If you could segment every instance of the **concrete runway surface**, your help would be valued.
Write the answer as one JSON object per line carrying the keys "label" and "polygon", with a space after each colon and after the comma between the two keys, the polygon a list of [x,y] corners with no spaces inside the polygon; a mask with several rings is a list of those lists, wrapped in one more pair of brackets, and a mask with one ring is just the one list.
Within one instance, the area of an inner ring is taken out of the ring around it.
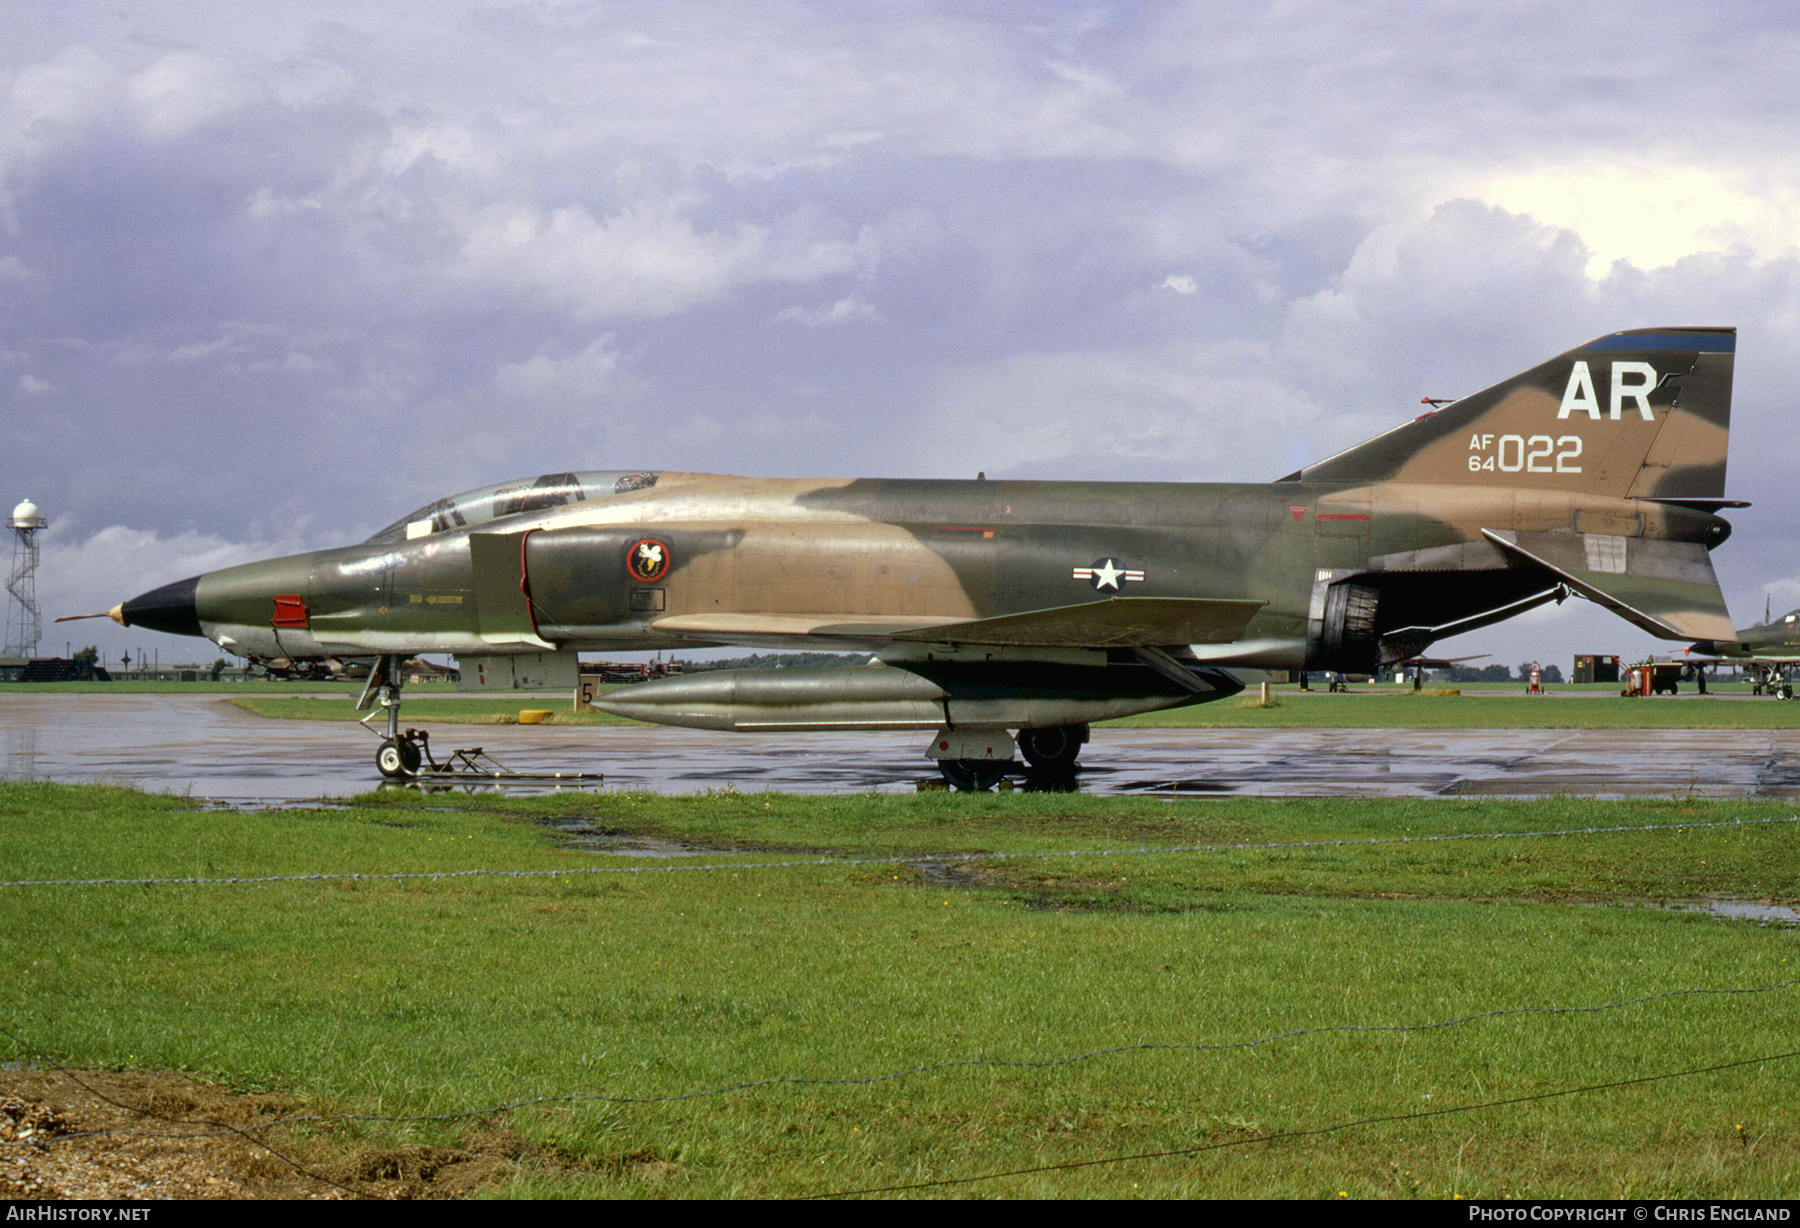
{"label": "concrete runway surface", "polygon": [[[1085,751],[1077,788],[1086,793],[1182,796],[1591,796],[1795,797],[1800,788],[1800,731],[1098,729]],[[380,784],[373,762],[378,737],[351,723],[259,719],[216,696],[0,694],[6,778],[118,783],[234,804],[274,804],[357,794]],[[480,746],[515,770],[604,772],[604,788],[684,794],[712,788],[816,794],[909,791],[938,775],[922,752],[929,735],[860,733],[757,736],[650,727],[566,727],[431,725],[438,758],[453,748]],[[537,782],[507,786],[508,792],[555,787]],[[1028,784],[1021,764],[1015,783]]]}

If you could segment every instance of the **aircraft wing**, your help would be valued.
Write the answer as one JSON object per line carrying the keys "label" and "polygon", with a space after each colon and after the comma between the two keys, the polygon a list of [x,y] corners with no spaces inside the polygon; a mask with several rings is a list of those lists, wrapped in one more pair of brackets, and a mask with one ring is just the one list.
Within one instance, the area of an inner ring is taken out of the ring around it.
{"label": "aircraft wing", "polygon": [[1239,638],[1264,601],[1119,597],[1100,601],[973,620],[902,616],[850,618],[827,615],[768,615],[733,613],[672,615],[654,621],[656,631],[714,637],[786,635],[864,640],[874,637],[910,642],[1022,647],[1111,648],[1230,643]]}
{"label": "aircraft wing", "polygon": [[1483,528],[1482,534],[1509,555],[1546,570],[1571,588],[1659,638],[1687,640],[1731,640],[1735,633],[1705,546],[1698,543],[1595,534],[1499,531]]}

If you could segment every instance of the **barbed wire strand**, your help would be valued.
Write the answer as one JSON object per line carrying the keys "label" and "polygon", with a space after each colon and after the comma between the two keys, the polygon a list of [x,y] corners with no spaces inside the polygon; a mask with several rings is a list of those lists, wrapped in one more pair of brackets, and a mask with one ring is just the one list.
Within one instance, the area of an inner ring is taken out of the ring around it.
{"label": "barbed wire strand", "polygon": [[865,1195],[904,1192],[989,1181],[1010,1177],[1202,1154],[1211,1151],[1316,1137],[1359,1127],[1443,1117],[1684,1078],[1800,1057],[1798,1050],[1713,1065],[1470,1104],[1356,1119],[1328,1126],[1280,1132],[1271,1135],[1221,1141],[1193,1147],[1072,1161],[958,1177],[878,1187],[866,1187],[793,1197],[806,1200],[845,1198]]}
{"label": "barbed wire strand", "polygon": [[[1213,1042],[1151,1042],[1105,1047],[1074,1054],[1042,1058],[966,1058],[935,1062],[864,1076],[769,1076],[701,1090],[660,1095],[621,1096],[595,1092],[540,1096],[440,1114],[390,1115],[349,1113],[304,1115],[274,1119],[255,1128],[268,1129],[289,1125],[353,1121],[387,1124],[439,1123],[488,1117],[542,1105],[592,1103],[639,1105],[676,1103],[777,1086],[812,1087],[865,1086],[957,1069],[1051,1069],[1127,1053],[1184,1052],[1219,1052],[1255,1048],[1282,1041],[1336,1033],[1404,1034],[1442,1030],[1484,1020],[1528,1014],[1557,1015],[1595,1014],[1685,996],[1754,996],[1800,985],[1798,978],[1761,986],[1675,989],[1587,1006],[1523,1006],[1498,1008],[1419,1024],[1331,1024],[1280,1032],[1244,1040]],[[0,1031],[29,1051],[41,1052],[2,1027]]]}
{"label": "barbed wire strand", "polygon": [[[1125,1053],[1181,1051],[1201,1052],[1243,1049],[1328,1033],[1406,1033],[1445,1029],[1485,1019],[1515,1015],[1596,1013],[1680,996],[1723,994],[1758,994],[1788,988],[1800,982],[1786,981],[1762,987],[1687,988],[1586,1007],[1534,1006],[1503,1008],[1422,1024],[1378,1025],[1325,1025],[1230,1042],[1159,1042],[1107,1047],[1059,1057],[1035,1059],[968,1058],[863,1076],[774,1076],[698,1091],[658,1096],[614,1096],[596,1092],[534,1097],[471,1110],[427,1115],[324,1114],[279,1118],[245,1128],[210,1119],[175,1118],[116,1101],[64,1066],[57,1070],[96,1097],[119,1108],[176,1125],[198,1125],[243,1138],[300,1174],[360,1198],[374,1195],[317,1173],[268,1143],[262,1133],[287,1126],[345,1121],[397,1124],[441,1122],[488,1117],[540,1105],[594,1102],[626,1105],[681,1102],[773,1086],[829,1086],[868,1085],[959,1068],[1047,1069]],[[510,871],[481,868],[440,872],[348,873],[230,878],[22,880],[0,882],[0,888],[116,886],[250,885],[328,881],[429,881],[481,877],[520,879],[595,874],[710,872],[815,867],[941,864],[971,861],[1273,851],[1479,840],[1558,838],[1583,835],[1700,830],[1800,822],[1797,817],[1552,829],[1523,832],[1455,833],[1332,840],[1133,847],[1010,853],[900,854],[855,858],[819,857],[777,862],[744,862]],[[1800,1055],[1787,1053],[1713,1066],[1469,1105],[1361,1119],[1325,1127],[1159,1152],[1141,1153],[891,1186],[847,1190],[804,1197],[826,1198],[897,1192],[972,1183],[1036,1173],[1188,1155],[1225,1148],[1316,1136],[1359,1126],[1442,1116],[1696,1075]],[[110,1130],[60,1136],[71,1139],[101,1134],[144,1132]],[[38,1051],[8,1029],[0,1030],[28,1051]]]}

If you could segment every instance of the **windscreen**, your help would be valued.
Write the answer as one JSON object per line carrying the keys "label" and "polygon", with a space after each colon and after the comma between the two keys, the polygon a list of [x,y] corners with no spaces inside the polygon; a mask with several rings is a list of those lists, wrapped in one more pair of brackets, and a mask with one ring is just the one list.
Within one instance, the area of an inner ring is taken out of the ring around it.
{"label": "windscreen", "polygon": [[414,511],[373,535],[366,544],[386,544],[476,525],[514,515],[551,509],[595,498],[654,487],[660,475],[657,471],[583,471],[544,475],[493,484],[438,500]]}

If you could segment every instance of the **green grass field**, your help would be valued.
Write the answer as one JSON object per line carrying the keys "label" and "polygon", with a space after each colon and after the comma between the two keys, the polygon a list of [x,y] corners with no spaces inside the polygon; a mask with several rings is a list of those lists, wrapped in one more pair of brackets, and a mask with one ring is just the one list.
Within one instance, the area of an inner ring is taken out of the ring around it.
{"label": "green grass field", "polygon": [[1339,728],[1720,728],[1767,729],[1800,728],[1800,704],[1747,695],[1747,686],[1740,698],[1728,692],[1717,695],[1620,699],[1612,688],[1553,691],[1532,697],[1515,688],[1502,692],[1463,691],[1454,695],[1415,694],[1405,689],[1368,689],[1336,694],[1299,693],[1289,687],[1275,690],[1276,706],[1261,708],[1251,693],[1218,702],[1129,718],[1107,724],[1128,727],[1180,727],[1195,726],[1269,728],[1302,727]]}
{"label": "green grass field", "polygon": [[[346,1122],[320,1128],[341,1139],[443,1142],[499,1122],[554,1150],[556,1177],[530,1168],[494,1194],[784,1198],[896,1187],[960,1197],[1790,1197],[1800,1176],[1800,1112],[1795,1106],[1800,935],[1663,906],[1711,898],[1800,900],[1792,807],[1762,802],[1164,801],[1070,795],[708,796],[587,795],[507,801],[381,795],[338,809],[218,814],[116,789],[0,784],[0,838],[9,880],[126,880],[109,884],[0,887],[0,1056],[12,1061],[191,1071],[244,1088],[281,1088],[317,1109],[359,1114],[477,1114],[435,1123]],[[692,857],[616,857],[569,847],[551,822],[705,850]],[[480,869],[522,876],[388,878]],[[297,875],[309,881],[159,883]]]}
{"label": "green grass field", "polygon": [[[1106,722],[1106,726],[1166,728],[1199,727],[1291,728],[1714,728],[1771,729],[1800,728],[1800,703],[1728,695],[1622,699],[1615,695],[1563,691],[1542,696],[1466,691],[1458,695],[1414,694],[1406,690],[1362,689],[1336,694],[1277,688],[1274,707],[1258,707],[1254,692],[1217,702]],[[522,709],[550,710],[552,724],[627,725],[635,722],[597,712],[574,713],[563,695],[436,696],[407,693],[403,710],[407,723],[514,723]],[[230,701],[247,710],[269,718],[354,720],[366,714],[352,711],[353,696],[238,696]]]}

